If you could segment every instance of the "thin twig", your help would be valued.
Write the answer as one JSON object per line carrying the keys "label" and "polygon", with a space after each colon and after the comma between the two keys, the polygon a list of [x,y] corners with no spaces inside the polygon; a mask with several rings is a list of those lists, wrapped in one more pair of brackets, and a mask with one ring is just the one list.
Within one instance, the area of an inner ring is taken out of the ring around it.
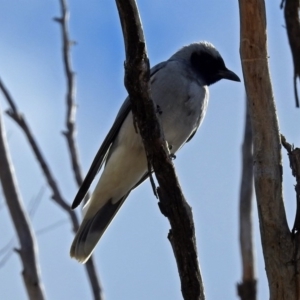
{"label": "thin twig", "polygon": [[161,129],[155,112],[155,108],[150,96],[150,89],[149,80],[150,74],[145,42],[138,10],[134,0],[116,0],[122,26],[126,52],[125,73],[125,85],[129,94],[132,106],[133,113],[137,120],[138,126],[144,145],[147,156],[154,171],[159,185],[158,192],[160,202],[159,205],[163,213],[169,220],[171,227],[168,237],[171,243],[177,264],[181,282],[181,288],[184,299],[204,299],[204,289],[199,266],[197,254],[195,232],[191,209],[187,203],[183,195],[175,173],[174,167],[169,154],[168,148]]}
{"label": "thin twig", "polygon": [[[53,19],[60,24],[62,39],[62,49],[64,69],[67,82],[66,107],[67,107],[66,116],[66,130],[62,132],[66,138],[72,165],[74,177],[78,187],[82,185],[83,179],[78,152],[78,148],[75,137],[76,135],[76,126],[75,119],[77,107],[75,101],[76,90],[75,79],[75,74],[72,69],[71,56],[71,46],[75,44],[74,42],[70,40],[68,27],[69,13],[66,0],[59,0],[61,9],[61,17]],[[88,263],[85,265],[95,300],[100,300],[103,298],[101,285],[97,274],[93,259],[89,259]],[[85,196],[85,203],[89,197],[89,192]]]}
{"label": "thin twig", "polygon": [[[13,236],[8,243],[3,247],[0,250],[0,255],[3,255],[4,253],[4,258],[1,259],[0,264],[0,268],[4,266],[11,256],[11,255],[14,251],[15,246],[14,248],[15,239]],[[41,202],[42,195],[44,192],[44,188],[42,188],[37,195],[38,196],[33,197],[29,203],[27,210],[31,220],[32,220],[38,208],[38,206]]]}
{"label": "thin twig", "polygon": [[32,198],[28,205],[28,211],[31,218],[32,219],[39,206],[40,202],[41,204],[42,197],[45,192],[45,187],[43,186],[35,197]]}
{"label": "thin twig", "polygon": [[2,259],[0,261],[0,269],[8,262],[13,253],[13,249],[11,249],[5,253],[4,257],[2,257]]}
{"label": "thin twig", "polygon": [[75,137],[76,133],[76,122],[75,124],[76,109],[77,107],[75,101],[76,90],[75,79],[75,74],[72,69],[71,56],[71,46],[75,43],[70,40],[68,27],[69,15],[70,15],[68,10],[66,0],[60,0],[61,12],[61,17],[53,19],[60,24],[62,39],[62,46],[63,62],[65,75],[67,82],[66,105],[67,109],[66,114],[66,130],[62,132],[66,138],[67,142],[72,165],[73,171],[77,185],[81,186],[83,179],[81,168],[79,161],[78,149]]}
{"label": "thin twig", "polygon": [[57,221],[40,229],[36,230],[36,235],[42,235],[59,227],[69,222],[68,221],[67,219],[63,219],[58,221]]}
{"label": "thin twig", "polygon": [[14,242],[14,237],[12,237],[7,244],[0,249],[0,256],[5,254],[7,252],[11,250],[12,250],[12,249]]}

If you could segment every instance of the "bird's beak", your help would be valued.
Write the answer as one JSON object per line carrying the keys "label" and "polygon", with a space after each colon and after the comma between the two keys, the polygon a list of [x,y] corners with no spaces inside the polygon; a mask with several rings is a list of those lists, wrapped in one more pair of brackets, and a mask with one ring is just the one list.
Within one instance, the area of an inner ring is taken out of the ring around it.
{"label": "bird's beak", "polygon": [[226,79],[239,82],[241,81],[239,77],[233,72],[229,70],[226,68],[224,69],[219,71],[218,73],[222,79]]}

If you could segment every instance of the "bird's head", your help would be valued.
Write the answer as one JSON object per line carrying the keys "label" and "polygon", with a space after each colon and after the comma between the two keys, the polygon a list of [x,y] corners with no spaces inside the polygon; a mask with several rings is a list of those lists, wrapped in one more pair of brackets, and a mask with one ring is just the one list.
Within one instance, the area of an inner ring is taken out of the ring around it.
{"label": "bird's head", "polygon": [[212,44],[207,42],[201,42],[197,43],[194,43],[184,47],[174,54],[172,58],[183,59],[189,63],[193,69],[202,79],[206,85],[210,85],[222,79],[226,79],[234,81],[240,81],[239,77],[233,72],[226,68],[224,61],[220,54]]}

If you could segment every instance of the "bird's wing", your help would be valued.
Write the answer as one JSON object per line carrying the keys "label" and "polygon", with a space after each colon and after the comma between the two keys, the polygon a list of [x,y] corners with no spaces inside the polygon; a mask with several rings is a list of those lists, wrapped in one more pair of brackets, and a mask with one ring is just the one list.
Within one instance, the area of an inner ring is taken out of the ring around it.
{"label": "bird's wing", "polygon": [[[110,130],[104,140],[96,155],[88,172],[83,182],[76,195],[72,204],[71,208],[74,209],[81,203],[89,189],[95,177],[103,165],[109,155],[109,150],[117,135],[123,123],[131,109],[131,105],[129,97],[127,97],[120,109],[115,120]],[[167,62],[163,62],[158,64],[151,69],[150,77],[152,76],[161,69],[167,64]],[[136,187],[148,177],[146,173],[142,180],[134,187]],[[122,204],[128,195],[128,194],[120,201]]]}
{"label": "bird's wing", "polygon": [[200,119],[198,120],[195,128],[188,138],[185,143],[189,142],[195,135],[200,126],[201,123],[203,119],[203,116],[202,118],[198,118]]}
{"label": "bird's wing", "polygon": [[185,143],[189,142],[195,135],[200,125],[200,121],[196,129],[194,130],[186,141]]}
{"label": "bird's wing", "polygon": [[123,104],[117,116],[113,125],[105,138],[94,159],[88,172],[83,182],[76,195],[72,205],[72,209],[76,208],[81,202],[85,196],[88,191],[90,186],[98,172],[101,168],[107,157],[108,151],[116,137],[118,133],[120,128],[131,109],[130,100],[127,98]]}
{"label": "bird's wing", "polygon": [[[130,191],[122,197],[118,202],[114,203],[111,201],[107,201],[95,215],[91,218],[84,219],[74,240],[71,247],[70,252],[71,257],[75,257],[79,261],[82,263],[86,262],[92,253],[95,246],[119,210],[130,193]],[[149,177],[147,172],[145,174],[133,189],[136,187]]]}

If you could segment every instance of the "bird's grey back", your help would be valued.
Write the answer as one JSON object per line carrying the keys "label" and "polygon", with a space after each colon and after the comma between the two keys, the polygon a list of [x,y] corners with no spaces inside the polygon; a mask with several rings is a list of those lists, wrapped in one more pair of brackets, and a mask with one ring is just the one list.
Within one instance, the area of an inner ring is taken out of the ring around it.
{"label": "bird's grey back", "polygon": [[192,68],[188,60],[172,56],[168,61],[163,64],[163,67],[159,68],[161,66],[154,67],[154,71],[157,67],[160,69],[151,76],[151,92],[152,98],[159,111],[158,116],[164,131],[165,137],[169,144],[175,147],[172,152],[176,152],[188,139],[199,126],[206,112],[208,101],[208,90],[201,78]]}

